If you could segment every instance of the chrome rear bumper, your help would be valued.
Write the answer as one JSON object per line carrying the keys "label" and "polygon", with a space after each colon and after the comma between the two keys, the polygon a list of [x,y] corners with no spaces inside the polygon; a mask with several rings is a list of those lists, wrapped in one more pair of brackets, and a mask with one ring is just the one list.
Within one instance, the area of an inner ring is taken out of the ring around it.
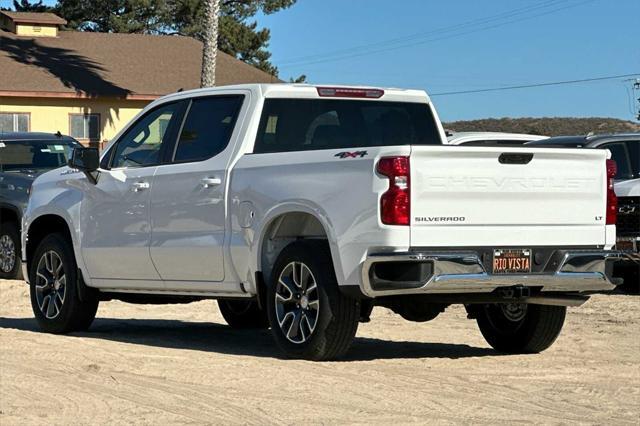
{"label": "chrome rear bumper", "polygon": [[[362,293],[369,297],[409,294],[441,294],[484,293],[491,292],[499,288],[520,285],[527,287],[541,287],[541,292],[592,292],[612,290],[617,286],[609,280],[612,263],[625,257],[622,253],[615,251],[593,250],[568,250],[561,252],[562,256],[558,264],[550,269],[546,268],[544,272],[524,275],[494,275],[486,271],[477,252],[414,252],[375,254],[368,257],[363,264],[362,273]],[[397,265],[417,262],[425,264],[429,274],[424,280],[408,282],[382,280],[375,275],[373,266],[382,262],[401,262]]]}

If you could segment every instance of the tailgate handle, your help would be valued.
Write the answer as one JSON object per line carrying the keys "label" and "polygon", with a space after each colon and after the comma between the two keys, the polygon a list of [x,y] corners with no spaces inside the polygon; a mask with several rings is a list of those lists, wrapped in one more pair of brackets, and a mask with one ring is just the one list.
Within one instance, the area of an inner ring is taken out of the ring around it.
{"label": "tailgate handle", "polygon": [[532,160],[534,153],[502,153],[499,157],[499,162],[502,164],[528,164]]}

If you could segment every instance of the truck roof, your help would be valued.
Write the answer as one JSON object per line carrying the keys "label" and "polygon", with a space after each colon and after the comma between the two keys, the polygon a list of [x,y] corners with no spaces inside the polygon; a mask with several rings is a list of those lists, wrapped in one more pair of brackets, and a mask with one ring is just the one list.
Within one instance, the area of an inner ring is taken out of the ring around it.
{"label": "truck roof", "polygon": [[[321,98],[318,91],[319,88],[364,90],[379,91],[383,92],[382,96],[374,98],[369,98],[369,100],[415,102],[428,103],[430,100],[426,92],[422,90],[350,85],[322,84],[277,83],[273,84],[243,84],[224,86],[217,86],[209,88],[202,88],[173,93],[159,99],[155,102],[162,102],[168,99],[178,99],[183,97],[188,98],[188,97],[212,95],[221,91],[232,90],[249,90],[259,96],[270,98],[310,98],[317,99]],[[348,96],[339,96],[344,99],[349,98]]]}

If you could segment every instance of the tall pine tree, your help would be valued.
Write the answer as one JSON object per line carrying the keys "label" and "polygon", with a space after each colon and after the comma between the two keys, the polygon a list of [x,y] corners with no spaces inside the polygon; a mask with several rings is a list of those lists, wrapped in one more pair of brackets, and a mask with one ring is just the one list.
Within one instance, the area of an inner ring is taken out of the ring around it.
{"label": "tall pine tree", "polygon": [[22,12],[46,12],[50,10],[50,7],[44,5],[42,0],[37,1],[32,3],[28,0],[13,0],[13,6],[15,11]]}

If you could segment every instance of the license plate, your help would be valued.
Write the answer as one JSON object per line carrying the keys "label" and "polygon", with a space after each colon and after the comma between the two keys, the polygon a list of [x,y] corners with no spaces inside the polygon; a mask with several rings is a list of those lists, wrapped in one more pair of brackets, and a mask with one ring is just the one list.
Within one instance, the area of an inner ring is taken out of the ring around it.
{"label": "license plate", "polygon": [[531,272],[531,249],[495,249],[493,255],[493,274],[527,274]]}

